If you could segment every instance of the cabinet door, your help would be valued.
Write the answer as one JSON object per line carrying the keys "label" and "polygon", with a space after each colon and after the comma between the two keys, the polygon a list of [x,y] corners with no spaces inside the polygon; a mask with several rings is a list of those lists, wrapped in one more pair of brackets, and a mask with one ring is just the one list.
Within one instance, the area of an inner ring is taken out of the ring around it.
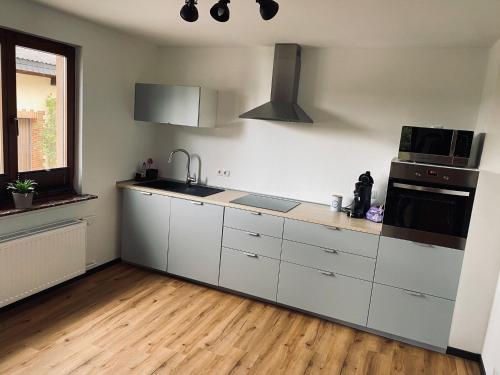
{"label": "cabinet door", "polygon": [[342,229],[295,220],[290,219],[286,219],[285,222],[283,238],[292,241],[321,247],[369,257],[373,258],[377,258],[377,253],[379,241],[379,236],[355,231]]}
{"label": "cabinet door", "polygon": [[372,287],[372,283],[365,281],[321,270],[301,266],[287,262],[281,261],[280,269],[277,302],[329,317],[341,320],[362,326],[366,326]]}
{"label": "cabinet door", "polygon": [[222,248],[220,275],[220,286],[235,290],[265,299],[276,301],[279,269],[279,260],[273,259],[256,254],[238,251],[226,248]]}
{"label": "cabinet door", "polygon": [[165,196],[125,189],[123,193],[122,229],[121,240],[121,257],[125,261],[166,272],[167,267],[168,236],[169,232],[170,204],[170,198]]}
{"label": "cabinet door", "polygon": [[200,87],[180,86],[153,84],[143,84],[137,83],[135,97],[135,120],[177,125],[197,127],[199,119],[200,99]]}
{"label": "cabinet door", "polygon": [[381,237],[376,269],[375,282],[400,288],[419,292],[452,300],[456,299],[464,252],[459,250],[417,243],[385,237]]}
{"label": "cabinet door", "polygon": [[204,203],[172,198],[171,210],[171,222],[169,241],[168,272],[174,274],[211,284],[217,285],[218,283],[222,235],[223,215],[223,207]]}
{"label": "cabinet door", "polygon": [[447,348],[454,306],[453,301],[383,285],[374,284],[368,323],[367,327],[419,342],[442,348]]}

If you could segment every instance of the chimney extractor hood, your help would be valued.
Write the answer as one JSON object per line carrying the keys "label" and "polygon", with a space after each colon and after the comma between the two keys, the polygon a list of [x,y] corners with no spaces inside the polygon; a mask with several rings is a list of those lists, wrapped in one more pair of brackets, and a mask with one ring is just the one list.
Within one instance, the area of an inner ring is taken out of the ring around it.
{"label": "chimney extractor hood", "polygon": [[297,103],[301,63],[301,46],[294,44],[276,44],[275,48],[271,96],[271,100],[268,102],[239,116],[242,118],[277,121],[292,122],[313,123],[313,121],[302,109]]}

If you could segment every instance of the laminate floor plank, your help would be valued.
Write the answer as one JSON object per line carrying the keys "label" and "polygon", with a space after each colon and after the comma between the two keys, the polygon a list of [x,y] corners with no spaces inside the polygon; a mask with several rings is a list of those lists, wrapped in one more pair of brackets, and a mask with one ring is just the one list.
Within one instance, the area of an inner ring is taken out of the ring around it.
{"label": "laminate floor plank", "polygon": [[121,374],[157,374],[180,375],[198,374],[231,375],[254,374],[290,375],[309,374],[348,375],[480,375],[478,363],[432,352],[286,309],[162,275],[124,264],[116,264],[101,271],[32,299],[0,313],[0,374],[16,375]]}

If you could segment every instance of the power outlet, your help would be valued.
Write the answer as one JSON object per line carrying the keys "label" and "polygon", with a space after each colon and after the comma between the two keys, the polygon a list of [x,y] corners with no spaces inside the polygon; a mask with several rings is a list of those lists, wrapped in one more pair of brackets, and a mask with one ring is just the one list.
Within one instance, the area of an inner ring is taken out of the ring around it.
{"label": "power outlet", "polygon": [[223,173],[224,177],[230,177],[231,171],[229,170],[224,170]]}
{"label": "power outlet", "polygon": [[224,176],[224,170],[222,169],[218,169],[217,172],[217,176],[222,177]]}

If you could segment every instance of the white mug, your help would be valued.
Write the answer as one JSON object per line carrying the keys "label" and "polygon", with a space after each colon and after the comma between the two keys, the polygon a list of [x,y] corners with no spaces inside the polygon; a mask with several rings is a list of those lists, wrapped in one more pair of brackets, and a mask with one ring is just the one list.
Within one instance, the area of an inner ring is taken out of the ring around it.
{"label": "white mug", "polygon": [[343,199],[342,195],[334,194],[332,194],[331,204],[330,207],[331,211],[337,212],[341,212],[342,210],[342,203]]}

